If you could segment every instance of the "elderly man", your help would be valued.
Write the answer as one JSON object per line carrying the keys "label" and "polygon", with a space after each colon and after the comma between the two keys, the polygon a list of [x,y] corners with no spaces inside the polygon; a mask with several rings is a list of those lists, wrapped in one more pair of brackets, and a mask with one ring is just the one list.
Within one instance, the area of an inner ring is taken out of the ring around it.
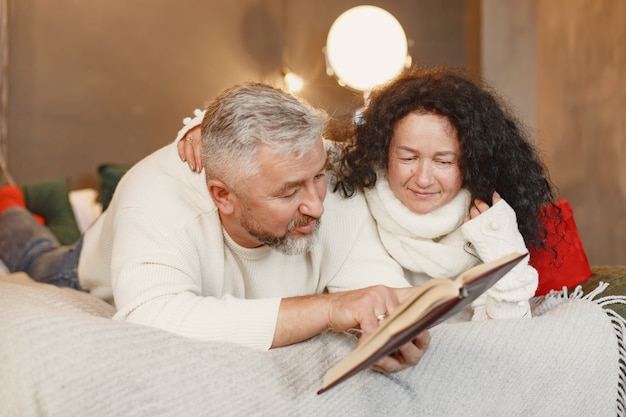
{"label": "elderly man", "polygon": [[[327,191],[326,155],[322,137],[326,115],[281,90],[262,84],[247,84],[227,89],[208,106],[202,122],[202,144],[205,175],[197,175],[178,161],[176,141],[140,161],[123,177],[108,208],[74,247],[59,247],[57,242],[22,209],[8,209],[0,218],[0,257],[12,271],[23,270],[40,281],[63,282],[99,294],[110,284],[117,310],[116,319],[157,327],[191,338],[228,341],[264,349],[300,342],[331,328],[340,331],[359,327],[366,338],[378,325],[379,321],[413,290],[405,280],[401,268],[385,252],[364,201],[360,198],[345,199]],[[417,363],[427,348],[430,336],[426,332],[400,349],[402,354],[380,360],[375,368],[391,373]]]}

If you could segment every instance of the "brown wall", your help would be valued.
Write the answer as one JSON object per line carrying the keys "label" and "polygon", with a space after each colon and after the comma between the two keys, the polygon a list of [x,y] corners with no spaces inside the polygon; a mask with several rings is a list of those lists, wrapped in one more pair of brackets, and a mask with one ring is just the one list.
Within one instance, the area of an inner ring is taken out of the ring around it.
{"label": "brown wall", "polygon": [[626,82],[624,78],[626,71],[626,2],[621,0],[537,0],[538,51],[537,60],[537,108],[540,142],[549,162],[553,178],[559,189],[561,197],[570,201],[591,264],[626,264]]}
{"label": "brown wall", "polygon": [[[18,183],[64,174],[70,176],[72,188],[97,185],[96,166],[103,162],[131,163],[171,140],[185,115],[221,90],[234,83],[251,80],[278,81],[282,64],[305,76],[307,87],[301,94],[315,105],[323,106],[333,113],[349,112],[360,98],[337,85],[325,72],[322,50],[329,27],[341,12],[361,2],[342,0],[240,0],[227,2],[203,0],[10,0],[9,121],[9,166]],[[625,135],[626,83],[619,79],[626,73],[626,49],[621,43],[626,34],[626,2],[622,0],[523,0],[506,3],[498,0],[390,0],[369,2],[387,9],[399,19],[412,42],[410,52],[416,62],[428,65],[466,66],[484,73],[538,133],[538,144],[544,151],[561,198],[570,200],[591,264],[626,264],[626,140]]]}
{"label": "brown wall", "polygon": [[538,145],[550,169],[552,179],[558,189],[558,197],[569,200],[591,265],[626,264],[626,135],[626,83],[622,78],[626,71],[626,48],[622,45],[626,34],[626,3],[622,0],[528,0],[512,1],[490,0],[466,0],[471,3],[480,2],[481,37],[480,58],[482,73],[509,101],[534,134]]}
{"label": "brown wall", "polygon": [[[306,79],[307,87],[301,94],[313,104],[327,108],[332,113],[344,113],[355,107],[360,97],[340,87],[325,72],[325,63],[322,51],[329,28],[338,15],[361,2],[330,0],[238,0],[234,1],[182,0],[11,0],[9,18],[10,32],[9,89],[9,166],[17,182],[22,183],[62,174],[70,176],[72,188],[97,186],[96,166],[104,162],[132,163],[173,139],[184,117],[227,86],[249,80],[278,82],[282,65],[287,65]],[[410,52],[415,61],[426,65],[464,65],[463,0],[389,0],[369,2],[385,8],[398,18],[412,42]]]}

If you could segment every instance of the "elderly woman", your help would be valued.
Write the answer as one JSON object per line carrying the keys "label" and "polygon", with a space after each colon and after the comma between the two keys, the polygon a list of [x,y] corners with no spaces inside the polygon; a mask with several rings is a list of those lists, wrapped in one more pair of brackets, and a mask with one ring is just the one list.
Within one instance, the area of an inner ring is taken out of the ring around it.
{"label": "elderly woman", "polygon": [[[544,168],[535,150],[519,125],[496,95],[460,71],[441,69],[422,70],[411,68],[372,93],[359,121],[354,125],[338,165],[340,177],[335,187],[348,196],[363,190],[385,246],[392,256],[404,267],[411,282],[416,285],[429,277],[454,277],[472,265],[493,260],[510,252],[522,252],[542,246],[546,232],[540,220],[543,207],[553,203],[552,189]],[[529,299],[534,295],[538,282],[537,271],[525,262],[519,265],[474,303],[473,319],[530,317]]]}

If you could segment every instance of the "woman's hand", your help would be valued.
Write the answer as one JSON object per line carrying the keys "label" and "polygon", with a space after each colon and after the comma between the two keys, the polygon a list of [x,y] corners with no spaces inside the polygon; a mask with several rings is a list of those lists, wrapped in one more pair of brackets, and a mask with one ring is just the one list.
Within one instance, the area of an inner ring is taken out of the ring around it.
{"label": "woman's hand", "polygon": [[[482,213],[486,211],[490,208],[490,205],[483,201],[479,199],[475,199],[470,207],[469,214],[465,218],[465,223],[477,217]],[[494,191],[492,199],[492,205],[496,203],[497,201],[501,200],[501,196],[496,192]]]}
{"label": "woman's hand", "polygon": [[199,173],[202,171],[202,145],[200,133],[200,126],[196,126],[187,132],[183,138],[177,143],[178,152],[179,156],[183,162],[187,162],[191,170],[191,171]]}

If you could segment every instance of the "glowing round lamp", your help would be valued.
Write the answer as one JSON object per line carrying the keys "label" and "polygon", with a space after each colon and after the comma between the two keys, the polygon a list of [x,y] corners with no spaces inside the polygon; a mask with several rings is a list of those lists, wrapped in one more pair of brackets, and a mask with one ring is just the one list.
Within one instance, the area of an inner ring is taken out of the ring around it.
{"label": "glowing round lamp", "polygon": [[340,84],[361,92],[367,92],[377,85],[384,83],[399,73],[410,61],[407,52],[408,47],[405,33],[402,27],[395,17],[385,10],[374,6],[365,5],[352,8],[344,12],[335,20],[328,33],[326,48],[326,56],[329,69],[329,75],[334,75]]}

